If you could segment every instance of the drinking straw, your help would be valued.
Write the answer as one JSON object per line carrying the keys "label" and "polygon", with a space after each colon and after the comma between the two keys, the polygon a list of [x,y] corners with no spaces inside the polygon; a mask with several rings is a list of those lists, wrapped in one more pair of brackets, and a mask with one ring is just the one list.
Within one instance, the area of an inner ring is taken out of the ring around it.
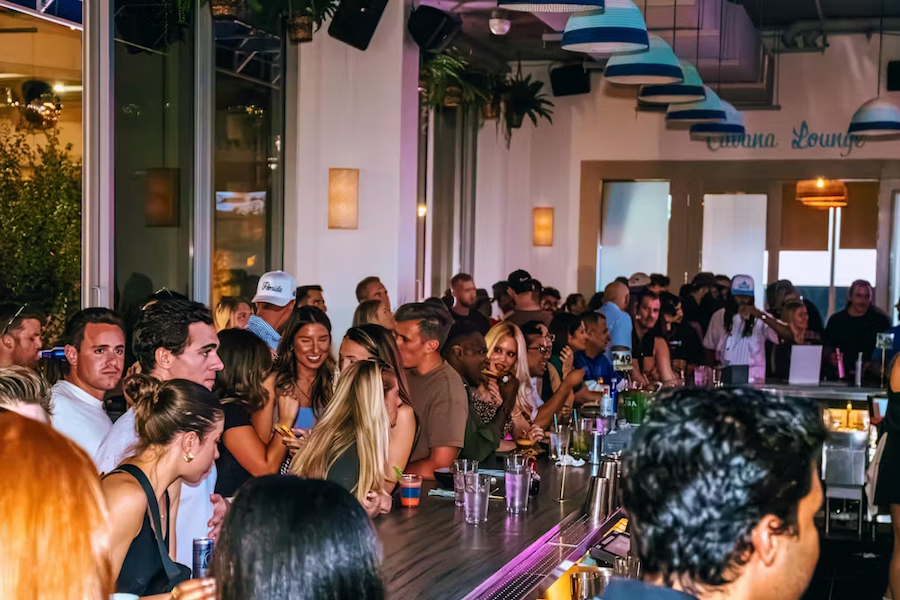
{"label": "drinking straw", "polygon": [[555,412],[553,415],[554,427],[554,428],[557,432],[559,431],[559,427],[557,415]]}

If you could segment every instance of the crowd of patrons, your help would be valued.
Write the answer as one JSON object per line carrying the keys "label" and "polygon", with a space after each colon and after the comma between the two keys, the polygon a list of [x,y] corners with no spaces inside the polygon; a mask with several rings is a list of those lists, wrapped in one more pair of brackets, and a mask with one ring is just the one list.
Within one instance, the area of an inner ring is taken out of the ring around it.
{"label": "crowd of patrons", "polygon": [[[8,481],[31,475],[16,491],[18,502],[53,505],[43,514],[9,507],[6,521],[23,510],[19,534],[39,537],[25,554],[48,554],[61,547],[78,556],[46,582],[22,579],[17,586],[67,585],[71,598],[103,598],[113,590],[146,597],[213,598],[382,598],[373,518],[390,511],[399,473],[415,473],[428,480],[459,457],[480,460],[515,446],[516,439],[540,440],[551,423],[568,419],[577,405],[602,399],[584,380],[622,381],[613,368],[613,352],[626,349],[632,355],[631,386],[676,387],[703,364],[747,362],[753,377],[765,377],[767,354],[781,343],[813,343],[821,336],[852,353],[861,319],[875,332],[888,328],[871,306],[872,286],[854,284],[847,309],[833,316],[825,332],[818,312],[785,281],[771,286],[766,313],[753,306],[754,280],[701,273],[675,296],[667,276],[638,274],[615,281],[588,300],[576,293],[564,298],[520,269],[493,287],[491,298],[465,273],[453,278],[446,296],[392,308],[387,289],[376,276],[360,281],[352,327],[335,339],[321,286],[300,286],[281,270],[263,275],[252,300],[225,296],[212,310],[168,289],[154,294],[127,320],[107,308],[87,308],[70,317],[63,334],[64,362],[38,364],[44,315],[27,304],[0,307],[0,448],[15,459],[4,460]],[[207,537],[218,540],[211,580],[189,581],[192,540]],[[315,574],[303,566],[326,554],[335,565]],[[329,577],[348,577],[337,596]]]}

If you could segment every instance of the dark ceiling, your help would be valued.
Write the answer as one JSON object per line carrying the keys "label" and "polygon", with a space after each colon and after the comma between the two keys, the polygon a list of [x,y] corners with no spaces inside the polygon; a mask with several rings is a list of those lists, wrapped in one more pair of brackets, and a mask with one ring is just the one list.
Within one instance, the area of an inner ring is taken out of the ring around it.
{"label": "dark ceiling", "polygon": [[819,0],[817,4],[815,0],[729,0],[744,7],[757,28],[784,28],[800,20],[819,20],[817,5],[820,3],[824,19],[849,19],[876,18],[884,14],[885,17],[900,17],[900,0]]}

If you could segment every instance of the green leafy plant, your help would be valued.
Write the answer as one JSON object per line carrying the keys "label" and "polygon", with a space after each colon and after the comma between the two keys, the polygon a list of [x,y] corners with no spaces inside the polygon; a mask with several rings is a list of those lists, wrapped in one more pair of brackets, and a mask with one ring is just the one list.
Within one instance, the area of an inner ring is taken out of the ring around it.
{"label": "green leafy plant", "polygon": [[398,481],[400,481],[403,477],[403,471],[396,466],[395,466],[393,467],[392,467]]}
{"label": "green leafy plant", "polygon": [[545,119],[552,124],[552,112],[553,102],[548,99],[546,94],[541,91],[544,85],[543,81],[533,80],[530,74],[523,77],[520,69],[516,75],[508,80],[506,89],[503,94],[504,124],[504,132],[508,148],[511,140],[512,130],[521,127],[526,116],[537,126],[539,117]]}
{"label": "green leafy plant", "polygon": [[44,142],[38,142],[42,137],[5,127],[0,129],[0,244],[0,297],[39,306],[48,314],[49,320],[44,332],[44,344],[52,344],[59,338],[67,318],[80,309],[81,291],[81,217],[82,177],[81,162],[71,157],[71,145],[61,147],[57,131],[48,131]]}
{"label": "green leafy plant", "polygon": [[[318,31],[326,20],[332,18],[337,7],[337,0],[264,0],[259,9],[251,9],[251,24],[271,33],[279,33],[281,29],[281,22],[287,19],[287,30],[289,35],[294,42],[311,40],[312,31]],[[298,30],[307,25],[311,27],[305,34]]]}
{"label": "green leafy plant", "polygon": [[489,101],[490,97],[483,74],[471,68],[469,63],[466,59],[451,51],[446,53],[426,55],[420,77],[420,85],[427,105],[435,108],[463,106],[478,106]]}

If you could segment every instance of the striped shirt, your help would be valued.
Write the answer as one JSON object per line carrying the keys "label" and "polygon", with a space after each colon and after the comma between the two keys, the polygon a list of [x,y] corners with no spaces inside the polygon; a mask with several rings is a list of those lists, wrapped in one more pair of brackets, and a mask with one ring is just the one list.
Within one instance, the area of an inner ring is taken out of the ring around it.
{"label": "striped shirt", "polygon": [[717,361],[725,366],[732,365],[749,365],[749,383],[764,383],[766,374],[766,353],[765,344],[767,340],[777,344],[779,340],[778,335],[759,318],[755,319],[752,333],[746,337],[741,336],[746,322],[738,314],[734,314],[731,335],[726,334],[724,323],[725,309],[720,309],[712,316],[709,327],[703,341],[704,347],[710,350],[715,350]]}
{"label": "striped shirt", "polygon": [[273,353],[277,352],[277,349],[281,339],[280,334],[269,324],[261,318],[256,315],[251,315],[248,322],[246,329],[254,334],[265,342]]}

